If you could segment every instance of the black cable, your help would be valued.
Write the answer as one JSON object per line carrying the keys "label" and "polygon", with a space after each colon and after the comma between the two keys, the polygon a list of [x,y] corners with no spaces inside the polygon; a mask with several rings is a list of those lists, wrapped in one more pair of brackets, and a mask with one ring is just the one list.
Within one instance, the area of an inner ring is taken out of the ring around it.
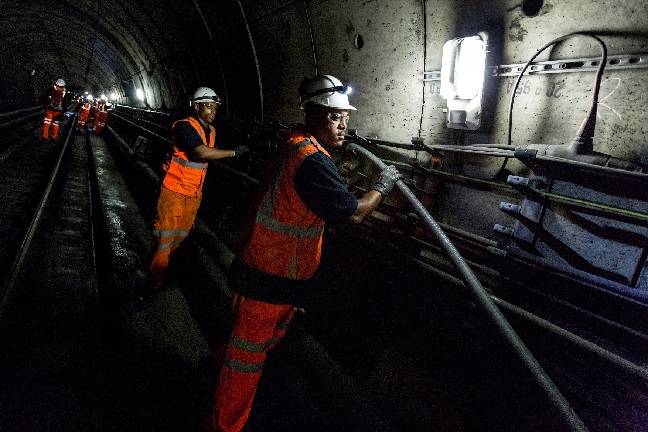
{"label": "black cable", "polygon": [[[538,55],[548,48],[558,43],[575,36],[583,36],[592,38],[597,41],[601,49],[601,58],[597,72],[593,91],[592,102],[593,108],[590,108],[587,119],[591,117],[592,109],[594,110],[594,120],[596,115],[596,106],[598,98],[598,90],[603,73],[607,60],[607,50],[606,46],[602,40],[593,34],[582,32],[574,32],[555,39],[546,44],[535,53],[527,62],[522,69],[519,74],[511,93],[511,97],[509,106],[508,119],[507,145],[512,147],[512,116],[516,92],[525,72]],[[499,173],[503,172],[509,158],[505,158],[501,167]]]}
{"label": "black cable", "polygon": [[[417,214],[421,217],[421,221],[428,230],[432,233],[459,273],[462,280],[486,315],[520,360],[526,367],[544,393],[547,398],[571,430],[584,432],[588,429],[532,354],[490,297],[486,290],[435,219],[430,214],[424,206],[402,180],[397,180],[396,187],[405,199],[410,203]],[[358,152],[371,161],[381,170],[387,166],[384,162],[368,150],[357,144],[351,143],[349,147]]]}

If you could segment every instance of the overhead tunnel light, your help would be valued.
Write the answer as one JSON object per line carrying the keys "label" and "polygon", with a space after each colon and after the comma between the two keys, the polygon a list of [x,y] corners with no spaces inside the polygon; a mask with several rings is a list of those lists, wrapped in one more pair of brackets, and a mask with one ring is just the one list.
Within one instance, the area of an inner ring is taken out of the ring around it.
{"label": "overhead tunnel light", "polygon": [[117,93],[113,91],[111,94],[110,98],[114,101],[118,99],[118,97]]}
{"label": "overhead tunnel light", "polygon": [[144,101],[145,97],[145,94],[143,90],[138,88],[135,91],[137,99],[141,101]]}
{"label": "overhead tunnel light", "polygon": [[479,35],[451,40],[445,43],[443,49],[441,76],[441,96],[447,100],[447,127],[452,128],[476,130],[480,125],[481,111],[487,48],[487,38],[485,33],[480,33]]}

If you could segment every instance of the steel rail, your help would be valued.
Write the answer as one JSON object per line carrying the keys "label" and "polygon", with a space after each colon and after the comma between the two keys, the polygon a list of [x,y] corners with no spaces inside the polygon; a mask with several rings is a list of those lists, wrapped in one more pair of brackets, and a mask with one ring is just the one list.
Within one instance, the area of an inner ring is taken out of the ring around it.
{"label": "steel rail", "polygon": [[67,134],[55,165],[44,192],[40,200],[36,210],[21,244],[16,257],[13,262],[7,279],[0,294],[0,321],[2,321],[6,313],[7,308],[13,296],[17,280],[22,271],[24,262],[39,224],[45,208],[48,203],[51,192],[58,179],[61,163],[67,151],[68,145],[73,132],[76,118],[76,114],[69,120]]}
{"label": "steel rail", "polygon": [[40,110],[44,110],[44,107],[41,105],[37,105],[39,106],[36,106],[20,109],[14,111],[2,113],[0,113],[0,122],[7,118],[9,118],[23,114],[27,114],[36,111]]}
{"label": "steel rail", "polygon": [[[629,375],[648,386],[648,369],[632,362],[623,357],[608,350],[580,336],[515,305],[505,300],[494,295],[490,295],[491,299],[502,309],[538,327],[551,333],[583,350],[588,352],[603,360],[620,368],[624,373]],[[418,259],[409,255],[404,255],[408,260],[448,282],[459,287],[464,285],[463,281],[459,278]]]}
{"label": "steel rail", "polygon": [[42,116],[45,109],[41,107],[41,110],[34,111],[29,114],[9,120],[0,124],[0,129],[4,129],[24,123],[32,119],[37,117]]}
{"label": "steel rail", "polygon": [[[513,352],[522,363],[539,386],[545,396],[566,424],[574,431],[588,431],[588,429],[530,351],[491,298],[486,290],[440,226],[418,199],[402,180],[396,181],[396,187],[404,198],[409,202],[417,214],[421,217],[421,221],[434,236],[453,264],[458,271],[464,284],[505,342],[511,347]],[[350,144],[349,147],[361,154],[382,170],[387,166],[383,161],[368,150],[357,144]]]}

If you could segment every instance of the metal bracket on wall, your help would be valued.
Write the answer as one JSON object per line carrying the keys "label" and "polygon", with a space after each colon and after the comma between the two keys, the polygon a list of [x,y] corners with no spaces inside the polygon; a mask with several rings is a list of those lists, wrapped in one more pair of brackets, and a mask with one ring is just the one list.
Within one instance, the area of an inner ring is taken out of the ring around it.
{"label": "metal bracket on wall", "polygon": [[[593,72],[597,70],[600,59],[599,57],[592,57],[588,58],[579,58],[536,62],[532,63],[525,73],[525,75],[552,74],[582,72]],[[619,55],[612,55],[608,56],[605,70],[615,70],[648,68],[648,53],[641,54]],[[489,76],[505,77],[512,76],[517,76],[524,66],[523,62],[522,64],[512,64],[487,67]],[[434,81],[440,81],[440,71],[426,71],[423,74],[423,82]]]}

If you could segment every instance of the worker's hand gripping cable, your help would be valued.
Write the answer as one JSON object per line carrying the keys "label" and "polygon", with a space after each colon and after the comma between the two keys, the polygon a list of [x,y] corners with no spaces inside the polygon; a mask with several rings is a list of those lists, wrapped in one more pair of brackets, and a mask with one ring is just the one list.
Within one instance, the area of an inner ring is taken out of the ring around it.
{"label": "worker's hand gripping cable", "polygon": [[395,166],[389,165],[384,168],[381,172],[377,180],[372,187],[372,189],[380,193],[383,197],[383,198],[390,194],[394,188],[396,183],[400,179],[402,179],[402,175]]}

